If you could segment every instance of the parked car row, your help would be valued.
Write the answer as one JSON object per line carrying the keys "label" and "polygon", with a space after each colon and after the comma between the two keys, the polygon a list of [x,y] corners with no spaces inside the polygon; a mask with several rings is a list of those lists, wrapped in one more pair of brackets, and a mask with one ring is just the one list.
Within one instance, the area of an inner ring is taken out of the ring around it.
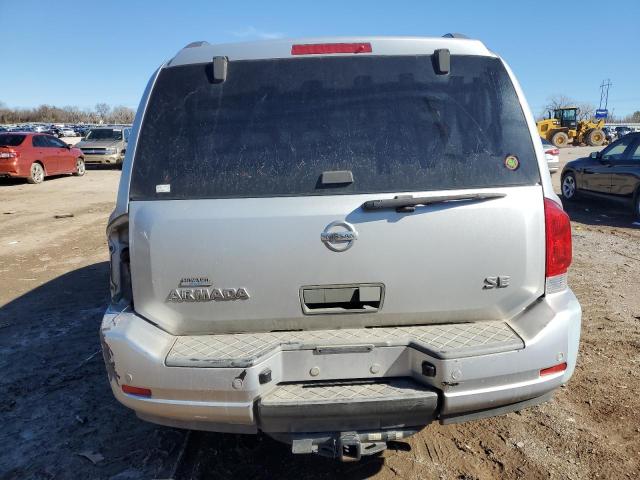
{"label": "parked car row", "polygon": [[631,133],[635,133],[637,131],[632,128],[628,126],[613,126],[609,125],[602,128],[606,139],[609,144]]}
{"label": "parked car row", "polygon": [[[85,163],[113,165],[120,169],[125,155],[131,128],[119,126],[101,126],[89,130],[85,138],[73,146],[66,144],[48,130],[43,128],[37,128],[37,132],[33,130],[0,131],[0,177],[11,177],[24,178],[30,183],[41,183],[46,176],[71,173],[82,176],[85,172]],[[63,127],[58,130],[64,137],[71,136],[73,131],[70,127]]]}
{"label": "parked car row", "polygon": [[43,133],[55,136],[59,138],[66,137],[84,137],[93,126],[87,125],[44,125],[40,124],[36,125],[32,124],[21,124],[23,125],[5,126],[0,126],[0,133],[7,132],[26,132]]}

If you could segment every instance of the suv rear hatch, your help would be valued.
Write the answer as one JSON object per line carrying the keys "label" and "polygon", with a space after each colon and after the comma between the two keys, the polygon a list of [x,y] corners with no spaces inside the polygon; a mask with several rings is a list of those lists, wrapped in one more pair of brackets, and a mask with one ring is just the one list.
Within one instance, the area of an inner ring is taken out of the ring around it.
{"label": "suv rear hatch", "polygon": [[[173,334],[288,330],[479,321],[510,318],[544,293],[545,259],[543,195],[533,143],[516,92],[500,59],[488,56],[452,55],[449,75],[437,71],[430,55],[382,56],[360,54],[349,56],[306,56],[288,59],[228,61],[226,80],[215,80],[210,63],[163,68],[156,81],[141,127],[132,172],[129,213],[131,275],[135,311]],[[423,199],[416,209],[364,203],[405,196],[436,198],[435,204]]]}

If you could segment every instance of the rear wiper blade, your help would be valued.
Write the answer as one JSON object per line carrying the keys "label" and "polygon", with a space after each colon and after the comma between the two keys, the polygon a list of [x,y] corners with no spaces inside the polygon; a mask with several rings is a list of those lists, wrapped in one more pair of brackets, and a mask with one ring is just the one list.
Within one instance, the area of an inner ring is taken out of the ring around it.
{"label": "rear wiper blade", "polygon": [[416,206],[423,206],[442,203],[455,202],[480,201],[506,197],[505,193],[490,192],[488,193],[462,194],[441,196],[425,197],[397,196],[392,199],[386,199],[372,200],[364,202],[362,206],[363,210],[369,210],[394,209],[399,212],[414,212]]}

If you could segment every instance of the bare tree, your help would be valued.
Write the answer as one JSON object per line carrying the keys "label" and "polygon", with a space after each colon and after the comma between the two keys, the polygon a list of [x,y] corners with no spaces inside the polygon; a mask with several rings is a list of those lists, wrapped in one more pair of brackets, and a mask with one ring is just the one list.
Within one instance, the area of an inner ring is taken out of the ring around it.
{"label": "bare tree", "polygon": [[127,107],[119,106],[112,110],[110,106],[106,104],[100,104],[96,105],[96,110],[87,109],[81,110],[75,106],[58,107],[50,105],[42,105],[29,109],[20,109],[10,108],[4,103],[0,101],[0,124],[19,124],[32,122],[55,123],[91,123],[95,124],[101,122],[122,123],[127,124],[132,122],[135,116],[135,111]]}
{"label": "bare tree", "polygon": [[114,107],[109,116],[110,123],[124,124],[128,124],[132,123],[135,115],[135,111],[130,108],[121,106]]}
{"label": "bare tree", "polygon": [[79,123],[82,119],[83,114],[82,113],[78,107],[74,106],[66,106],[61,109],[66,113],[66,118],[68,118],[70,122],[75,123]]}
{"label": "bare tree", "polygon": [[547,104],[545,107],[546,110],[554,110],[559,108],[563,108],[575,105],[575,101],[571,98],[565,95],[561,94],[556,94],[547,98]]}
{"label": "bare tree", "polygon": [[577,119],[580,121],[587,121],[593,119],[595,114],[596,109],[595,105],[588,102],[581,102],[577,104],[578,110],[579,108]]}
{"label": "bare tree", "polygon": [[100,119],[103,123],[106,121],[111,109],[109,105],[105,103],[97,103],[95,107],[95,110]]}
{"label": "bare tree", "polygon": [[624,120],[625,122],[634,123],[640,123],[640,111],[635,111],[634,113],[625,117]]}
{"label": "bare tree", "polygon": [[617,116],[616,118],[615,110],[614,108],[610,108],[608,113],[607,118],[605,121],[608,123],[616,123],[618,120]]}
{"label": "bare tree", "polygon": [[580,121],[586,121],[591,119],[594,117],[596,108],[591,102],[578,102],[572,98],[562,94],[557,94],[548,97],[547,102],[543,116],[545,116],[546,112],[561,108],[572,107],[578,107],[578,112],[577,119]]}
{"label": "bare tree", "polygon": [[94,124],[99,122],[100,118],[98,114],[94,111],[89,109],[85,109],[83,112],[83,121],[87,123],[92,123]]}

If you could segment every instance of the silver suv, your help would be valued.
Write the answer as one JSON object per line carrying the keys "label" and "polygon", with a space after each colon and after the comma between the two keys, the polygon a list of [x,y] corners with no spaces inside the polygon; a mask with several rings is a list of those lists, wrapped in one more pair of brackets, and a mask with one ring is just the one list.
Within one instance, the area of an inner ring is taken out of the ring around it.
{"label": "silver suv", "polygon": [[333,38],[218,45],[191,43],[154,73],[140,103],[124,165],[116,206],[108,227],[112,299],[100,331],[108,375],[114,395],[142,419],[176,427],[234,433],[264,433],[291,444],[293,453],[317,453],[346,460],[381,451],[389,441],[412,435],[431,422],[453,423],[503,414],[545,401],[573,375],[578,349],[582,309],[566,283],[572,253],[570,222],[553,190],[535,123],[517,82],[506,64],[479,41],[448,35],[442,38]]}
{"label": "silver suv", "polygon": [[93,127],[84,138],[74,146],[81,149],[84,155],[86,164],[103,164],[112,165],[121,168],[124,159],[131,130],[131,127],[112,126]]}

